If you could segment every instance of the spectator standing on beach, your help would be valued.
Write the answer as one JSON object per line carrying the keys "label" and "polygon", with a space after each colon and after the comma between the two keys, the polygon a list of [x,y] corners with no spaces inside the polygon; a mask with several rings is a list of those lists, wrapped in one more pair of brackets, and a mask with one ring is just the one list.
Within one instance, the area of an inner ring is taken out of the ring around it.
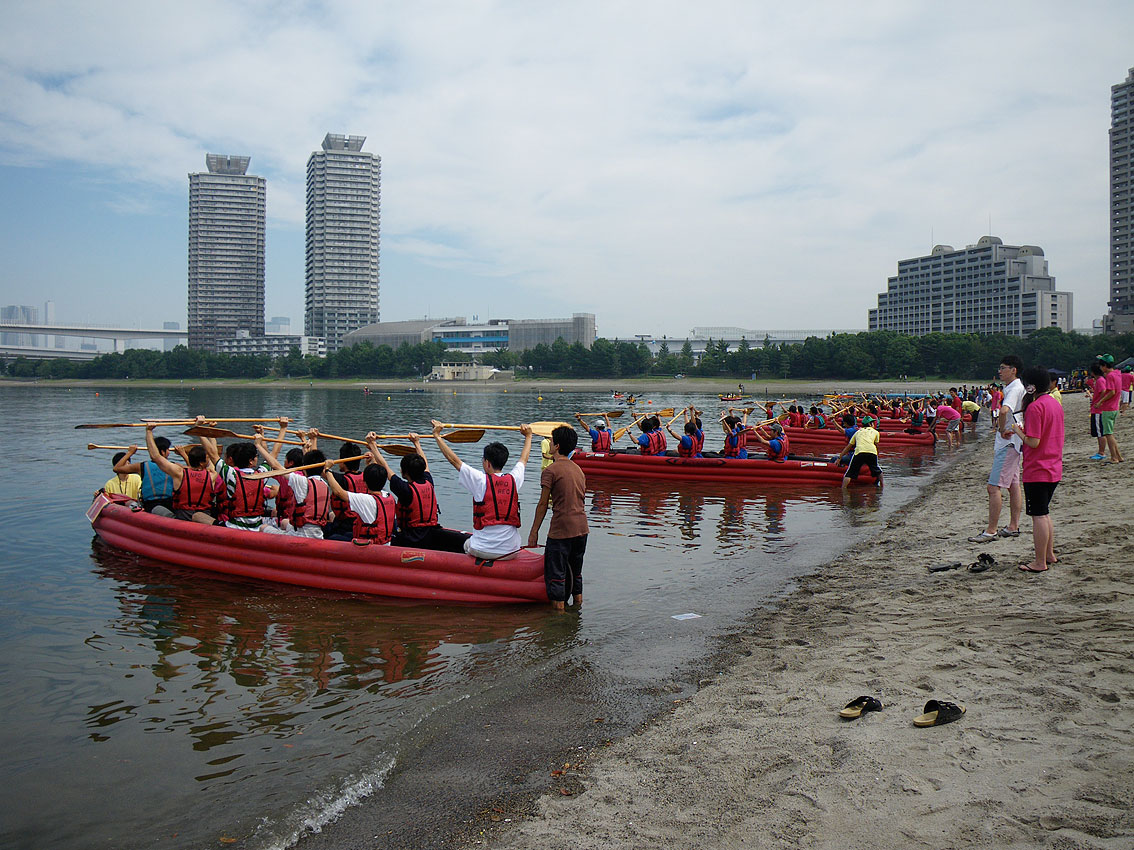
{"label": "spectator standing on beach", "polygon": [[[1023,496],[1021,484],[1021,439],[1013,429],[1022,408],[1024,387],[1019,375],[1023,368],[1022,362],[1017,355],[1005,355],[999,366],[999,377],[1005,385],[1002,401],[997,419],[997,432],[994,439],[994,458],[987,485],[989,505],[988,523],[984,531],[969,538],[969,542],[986,542],[1001,537],[1019,537],[1019,522],[1023,507]],[[998,527],[1002,506],[1002,488],[1009,491],[1010,516],[1008,525],[1002,529]]]}
{"label": "spectator standing on beach", "polygon": [[569,597],[577,606],[582,604],[582,570],[589,530],[585,512],[585,475],[580,467],[569,459],[577,444],[577,434],[571,427],[559,426],[551,434],[553,463],[541,472],[541,491],[528,540],[528,547],[538,546],[538,536],[550,501],[553,513],[545,548],[545,581],[549,599],[557,610],[563,610]]}
{"label": "spectator standing on beach", "polygon": [[1121,375],[1121,382],[1122,392],[1120,400],[1120,412],[1124,412],[1129,409],[1131,402],[1134,401],[1134,366],[1130,365],[1122,366]]}
{"label": "spectator standing on beach", "polygon": [[1122,388],[1122,380],[1121,373],[1114,369],[1114,358],[1110,353],[1096,356],[1096,363],[1103,377],[1096,381],[1096,409],[1099,415],[1100,455],[1103,450],[1103,442],[1109,455],[1108,463],[1120,463],[1123,459],[1114,432],[1121,400]]}
{"label": "spectator standing on beach", "polygon": [[1024,423],[1013,423],[1013,432],[1023,440],[1023,487],[1027,514],[1033,520],[1034,560],[1019,566],[1020,570],[1028,572],[1042,572],[1057,561],[1054,550],[1053,524],[1049,512],[1050,501],[1062,476],[1062,457],[1064,445],[1064,414],[1062,406],[1051,396],[1052,380],[1047,370],[1041,367],[1031,367],[1023,373],[1027,392],[1023,401]]}

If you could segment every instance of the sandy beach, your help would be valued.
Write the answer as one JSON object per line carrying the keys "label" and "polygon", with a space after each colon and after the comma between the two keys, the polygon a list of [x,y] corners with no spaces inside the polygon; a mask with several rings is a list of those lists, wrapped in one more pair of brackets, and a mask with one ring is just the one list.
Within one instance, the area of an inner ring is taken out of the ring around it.
{"label": "sandy beach", "polygon": [[[1031,557],[1031,521],[1024,516],[1021,536],[980,545],[965,542],[985,524],[991,440],[968,444],[932,487],[892,519],[873,544],[828,564],[739,636],[738,661],[703,681],[700,691],[630,737],[549,769],[547,792],[532,804],[503,800],[472,831],[468,844],[505,850],[669,847],[774,848],[1129,848],[1134,846],[1134,732],[1129,708],[1134,699],[1134,609],[1130,579],[1134,566],[1134,538],[1128,529],[1133,461],[1108,467],[1088,460],[1096,445],[1087,433],[1087,404],[1081,396],[1068,396],[1064,477],[1051,506],[1060,564],[1042,575],[1016,569]],[[966,706],[963,718],[941,727],[915,728],[912,721],[931,697]],[[875,695],[886,707],[850,722],[838,718],[838,709],[859,694]],[[982,551],[994,556],[998,565],[982,574],[961,570],[930,573],[927,566],[945,562],[973,563]],[[1134,454],[1134,412],[1119,417],[1118,441]]]}

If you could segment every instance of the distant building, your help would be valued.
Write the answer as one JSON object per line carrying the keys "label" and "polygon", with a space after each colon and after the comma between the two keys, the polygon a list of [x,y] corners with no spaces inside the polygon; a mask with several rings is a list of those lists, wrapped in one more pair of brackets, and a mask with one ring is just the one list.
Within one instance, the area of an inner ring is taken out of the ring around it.
{"label": "distant building", "polygon": [[379,321],[380,157],[361,149],[367,137],[327,134],[323,140],[322,149],[311,154],[307,166],[305,334],[326,338],[328,352],[338,351],[348,333]]}
{"label": "distant building", "polygon": [[630,342],[645,344],[653,356],[659,354],[663,344],[672,355],[680,354],[687,341],[690,345],[691,354],[695,362],[700,362],[710,341],[717,345],[724,341],[730,351],[736,351],[744,342],[751,348],[763,348],[766,341],[771,346],[802,344],[808,337],[825,338],[833,334],[860,334],[864,329],[811,329],[799,330],[747,329],[734,326],[701,326],[692,328],[687,337],[658,337],[652,334],[636,334]]}
{"label": "distant building", "polygon": [[309,354],[320,357],[326,356],[326,343],[321,338],[295,335],[269,335],[253,336],[241,331],[236,337],[217,341],[217,353],[232,355],[265,355],[274,359],[288,355],[293,347],[298,348],[301,355]]}
{"label": "distant building", "polygon": [[1109,134],[1110,166],[1110,296],[1108,303],[1110,310],[1103,323],[1108,333],[1134,333],[1134,67],[1124,82],[1112,86],[1112,122]]}
{"label": "distant building", "polygon": [[512,380],[514,376],[513,370],[500,370],[487,366],[470,363],[443,363],[433,367],[426,380],[431,381],[465,381]]}
{"label": "distant building", "polygon": [[1037,246],[1007,246],[996,236],[984,236],[976,244],[957,250],[947,245],[936,245],[929,255],[898,261],[898,275],[888,279],[886,292],[878,295],[878,307],[868,311],[869,331],[886,330],[917,336],[936,332],[951,333],[1003,334],[1022,336],[1040,328],[1057,327],[1069,333],[1072,329],[1072,293],[1057,291],[1042,249]]}
{"label": "distant building", "polygon": [[[172,351],[181,341],[177,338],[165,338],[162,347],[164,351]],[[175,321],[165,321],[163,324],[163,330],[180,330],[180,323]]]}
{"label": "distant building", "polygon": [[[22,305],[10,305],[0,308],[0,322],[16,324],[35,324],[39,322],[38,311],[37,307]],[[36,335],[21,333],[5,332],[0,335],[0,345],[8,346],[29,347],[37,344]]]}
{"label": "distant building", "polygon": [[570,319],[497,319],[481,324],[469,325],[464,317],[379,323],[353,331],[344,338],[343,345],[348,346],[369,342],[376,346],[387,345],[395,349],[404,343],[415,344],[437,341],[444,342],[449,350],[473,354],[502,350],[520,353],[541,343],[551,345],[560,337],[569,345],[578,342],[589,349],[595,340],[595,315],[587,313],[577,313]]}
{"label": "distant building", "polygon": [[291,330],[291,321],[289,317],[284,317],[276,316],[265,322],[265,333],[270,334],[290,334]]}
{"label": "distant building", "polygon": [[238,331],[246,331],[254,337],[264,333],[266,183],[264,178],[246,174],[250,157],[207,154],[207,172],[189,174],[188,341],[190,348],[216,352],[218,340],[236,337]]}

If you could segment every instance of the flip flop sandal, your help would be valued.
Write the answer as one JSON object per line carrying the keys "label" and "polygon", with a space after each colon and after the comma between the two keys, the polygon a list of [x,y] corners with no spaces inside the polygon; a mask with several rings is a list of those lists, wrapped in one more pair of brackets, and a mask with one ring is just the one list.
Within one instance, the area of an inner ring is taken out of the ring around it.
{"label": "flip flop sandal", "polygon": [[1036,569],[1030,566],[1030,562],[1029,564],[1019,564],[1018,569],[1025,572],[1036,573],[1040,573],[1044,572],[1048,570],[1048,566],[1045,566],[1041,569]]}
{"label": "flip flop sandal", "polygon": [[865,712],[882,710],[884,706],[881,701],[873,697],[867,696],[860,696],[849,703],[839,712],[839,716],[845,719],[855,719],[861,716]]}
{"label": "flip flop sandal", "polygon": [[943,725],[959,719],[966,711],[965,707],[950,702],[934,700],[929,700],[925,705],[923,714],[913,720],[914,725],[920,727],[926,727]]}
{"label": "flip flop sandal", "polygon": [[927,568],[929,572],[937,572],[958,569],[962,566],[961,562],[947,562],[938,564],[931,565]]}

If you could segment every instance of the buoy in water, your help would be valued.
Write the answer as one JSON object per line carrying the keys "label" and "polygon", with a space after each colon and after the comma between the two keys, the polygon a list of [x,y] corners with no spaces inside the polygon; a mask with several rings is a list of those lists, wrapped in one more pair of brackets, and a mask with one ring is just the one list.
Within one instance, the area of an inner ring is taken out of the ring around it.
{"label": "buoy in water", "polygon": [[391,399],[391,397],[389,396],[387,396],[387,401],[390,401]]}
{"label": "buoy in water", "polygon": [[95,397],[99,397],[100,393],[96,391],[95,393]]}
{"label": "buoy in water", "polygon": [[543,397],[542,396],[538,396],[537,399],[537,401],[542,401],[543,399]]}

